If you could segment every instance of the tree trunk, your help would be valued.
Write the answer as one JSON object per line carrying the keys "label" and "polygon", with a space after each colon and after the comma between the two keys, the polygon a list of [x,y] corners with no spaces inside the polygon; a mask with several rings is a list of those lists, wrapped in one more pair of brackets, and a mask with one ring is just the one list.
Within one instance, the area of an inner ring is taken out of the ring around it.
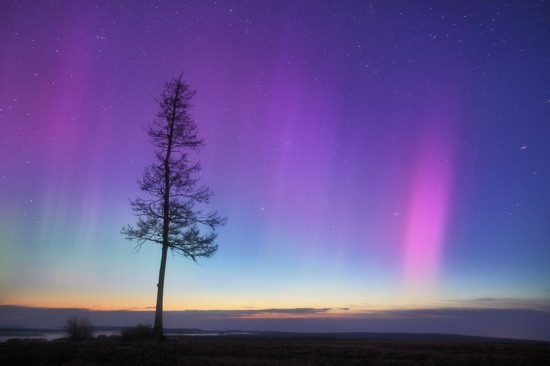
{"label": "tree trunk", "polygon": [[156,310],[155,317],[155,322],[153,330],[154,337],[158,339],[164,339],[163,330],[163,296],[165,272],[167,256],[167,252],[169,247],[170,204],[170,194],[171,180],[170,173],[171,169],[170,162],[170,158],[172,153],[174,126],[177,114],[177,102],[179,99],[179,84],[175,91],[175,95],[172,106],[172,112],[168,120],[168,129],[166,153],[163,164],[164,166],[164,180],[163,203],[163,230],[162,234],[163,238],[162,254],[161,263],[159,271],[159,275]]}
{"label": "tree trunk", "polygon": [[163,330],[163,297],[164,285],[165,271],[167,258],[167,254],[168,246],[163,245],[162,252],[161,263],[159,271],[159,277],[157,287],[157,296],[155,317],[154,324],[153,332],[153,336],[158,339],[164,339]]}

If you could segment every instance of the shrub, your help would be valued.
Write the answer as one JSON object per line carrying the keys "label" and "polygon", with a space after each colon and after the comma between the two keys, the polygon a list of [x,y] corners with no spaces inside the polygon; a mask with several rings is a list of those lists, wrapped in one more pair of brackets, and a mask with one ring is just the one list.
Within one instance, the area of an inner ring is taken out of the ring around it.
{"label": "shrub", "polygon": [[84,316],[72,316],[68,318],[65,325],[65,329],[66,335],[69,339],[74,340],[80,340],[90,338],[93,336],[93,329],[91,324],[88,318]]}
{"label": "shrub", "polygon": [[132,340],[147,339],[152,337],[152,330],[151,325],[145,324],[138,324],[137,326],[131,327],[127,327],[122,329],[122,338],[128,340]]}

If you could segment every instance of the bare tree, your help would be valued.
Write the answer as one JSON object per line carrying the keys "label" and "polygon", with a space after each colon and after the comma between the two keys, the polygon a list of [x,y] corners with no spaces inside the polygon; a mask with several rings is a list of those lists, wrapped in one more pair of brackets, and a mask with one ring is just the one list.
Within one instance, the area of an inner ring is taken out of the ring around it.
{"label": "bare tree", "polygon": [[[160,244],[162,251],[157,288],[157,299],[153,335],[157,338],[163,338],[163,301],[164,283],[167,255],[169,249],[175,254],[189,258],[196,262],[198,257],[211,257],[217,250],[215,228],[226,223],[226,219],[219,216],[217,212],[205,212],[201,206],[208,203],[213,194],[207,186],[199,184],[197,174],[201,171],[200,163],[191,161],[189,154],[205,145],[203,140],[197,136],[196,124],[189,114],[190,101],[196,93],[188,84],[182,81],[181,76],[166,83],[162,94],[158,101],[160,108],[156,119],[146,128],[151,142],[155,147],[155,162],[146,168],[142,178],[138,182],[140,189],[147,194],[147,198],[138,198],[130,202],[132,210],[138,219],[135,226],[126,226],[121,230],[128,240],[136,240],[138,249],[146,242]],[[209,231],[204,234],[200,231],[205,228]]]}
{"label": "bare tree", "polygon": [[71,340],[81,340],[91,338],[93,335],[93,328],[87,316],[83,315],[79,316],[74,316],[68,317],[65,326],[65,330],[67,337]]}

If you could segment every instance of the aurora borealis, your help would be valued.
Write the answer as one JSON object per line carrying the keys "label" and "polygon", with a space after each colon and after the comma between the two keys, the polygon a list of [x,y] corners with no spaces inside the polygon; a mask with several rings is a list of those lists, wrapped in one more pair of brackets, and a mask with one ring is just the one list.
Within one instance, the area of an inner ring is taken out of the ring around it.
{"label": "aurora borealis", "polygon": [[[160,250],[151,244],[135,254],[119,230],[134,220],[128,202],[140,194],[136,182],[154,155],[143,128],[157,113],[156,99],[166,81],[180,74],[197,92],[191,112],[206,143],[196,158],[202,163],[202,181],[216,193],[209,207],[228,217],[228,224],[219,230],[218,255],[195,264],[183,258],[168,257],[165,297],[166,310],[236,311],[230,319],[271,318],[314,317],[337,331],[339,319],[364,318],[378,312],[455,309],[529,311],[547,321],[550,304],[550,6],[546,1],[217,1],[2,1],[0,13],[0,305],[45,308],[84,308],[96,310],[147,310],[154,305]],[[495,329],[452,329],[448,332],[500,335]],[[550,339],[550,334],[532,333],[526,324],[516,335]],[[511,321],[517,327],[502,333],[513,336],[523,323]],[[390,327],[389,331],[416,331],[420,328]],[[287,309],[322,309],[318,312],[294,312]],[[0,325],[12,323],[10,319],[0,318]]]}

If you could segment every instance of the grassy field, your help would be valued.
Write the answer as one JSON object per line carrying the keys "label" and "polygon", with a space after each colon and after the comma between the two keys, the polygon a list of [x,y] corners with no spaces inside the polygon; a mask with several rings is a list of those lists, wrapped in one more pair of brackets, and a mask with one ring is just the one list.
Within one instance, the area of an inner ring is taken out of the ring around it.
{"label": "grassy field", "polygon": [[340,338],[325,336],[288,336],[284,337],[270,336],[213,336],[209,337],[171,337],[164,342],[144,341],[128,342],[119,337],[107,337],[75,342],[65,340],[49,341],[13,340],[0,344],[0,365],[447,365],[547,365],[550,360],[550,343],[535,342],[430,340]]}

